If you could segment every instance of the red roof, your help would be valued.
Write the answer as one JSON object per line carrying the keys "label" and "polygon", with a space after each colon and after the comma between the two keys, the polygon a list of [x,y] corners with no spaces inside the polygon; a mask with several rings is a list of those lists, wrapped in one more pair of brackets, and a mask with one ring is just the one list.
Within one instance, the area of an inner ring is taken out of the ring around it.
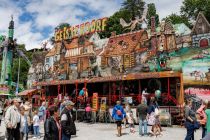
{"label": "red roof", "polygon": [[30,93],[32,93],[36,91],[38,89],[27,89],[29,90],[25,90],[19,93],[18,92],[18,96],[25,96],[29,94]]}
{"label": "red roof", "polygon": [[142,42],[148,39],[148,35],[146,31],[144,30],[139,30],[141,31],[132,32],[120,35],[111,36],[103,54],[104,55],[112,55],[110,56],[116,55],[120,55],[129,53],[134,52],[137,47],[139,51],[141,49],[146,50],[140,46],[141,42]]}

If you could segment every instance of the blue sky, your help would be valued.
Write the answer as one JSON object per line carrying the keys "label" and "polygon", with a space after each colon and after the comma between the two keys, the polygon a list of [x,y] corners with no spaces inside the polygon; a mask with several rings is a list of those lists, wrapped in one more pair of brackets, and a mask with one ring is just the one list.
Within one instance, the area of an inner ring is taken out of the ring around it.
{"label": "blue sky", "polygon": [[[52,36],[54,32],[54,28],[60,23],[66,22],[72,25],[80,24],[86,21],[90,21],[93,19],[112,16],[111,15],[115,12],[120,9],[121,3],[125,0],[0,0],[0,34],[7,35],[7,30],[10,19],[10,15],[14,15],[15,27],[15,36],[18,40],[18,43],[26,44],[26,47],[28,50],[34,48],[40,48],[42,43],[48,40]],[[156,4],[157,11],[162,18],[172,13],[179,13],[180,6],[183,0],[144,0],[148,3],[152,2]],[[50,44],[47,45],[50,47]]]}

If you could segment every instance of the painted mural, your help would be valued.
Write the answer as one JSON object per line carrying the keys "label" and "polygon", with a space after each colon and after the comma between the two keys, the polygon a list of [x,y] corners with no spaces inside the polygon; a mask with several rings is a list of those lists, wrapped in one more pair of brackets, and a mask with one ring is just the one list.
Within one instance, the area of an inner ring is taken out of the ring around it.
{"label": "painted mural", "polygon": [[[70,42],[64,40],[55,43],[54,48],[51,49],[45,57],[45,71],[46,73],[45,80],[73,80],[86,78],[115,76],[133,73],[142,73],[168,71],[176,71],[183,72],[184,84],[189,87],[198,85],[202,86],[206,85],[210,85],[210,26],[208,22],[201,12],[198,16],[196,23],[192,31],[183,24],[177,25],[172,25],[170,21],[165,21],[161,22],[160,27],[151,27],[154,29],[148,30],[144,29],[119,35],[113,32],[110,38],[101,39],[97,33],[92,33],[77,37],[78,38],[72,38]],[[202,29],[202,32],[199,30]]]}

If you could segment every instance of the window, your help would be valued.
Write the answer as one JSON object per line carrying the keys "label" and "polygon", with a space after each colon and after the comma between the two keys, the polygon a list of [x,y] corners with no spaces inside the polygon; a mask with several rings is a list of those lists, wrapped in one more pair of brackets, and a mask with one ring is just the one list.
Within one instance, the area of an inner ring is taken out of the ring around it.
{"label": "window", "polygon": [[55,56],[54,59],[55,63],[58,59],[57,56]]}
{"label": "window", "polygon": [[46,58],[46,63],[49,63],[50,59],[51,58]]}

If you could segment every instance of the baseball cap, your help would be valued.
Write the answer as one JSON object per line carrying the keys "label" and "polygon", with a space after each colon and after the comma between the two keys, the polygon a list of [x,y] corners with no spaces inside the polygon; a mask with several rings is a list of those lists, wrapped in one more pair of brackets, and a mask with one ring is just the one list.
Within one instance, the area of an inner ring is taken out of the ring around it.
{"label": "baseball cap", "polygon": [[74,106],[75,102],[74,104],[72,101],[66,101],[65,104],[65,106],[69,106],[68,105]]}
{"label": "baseball cap", "polygon": [[13,101],[20,102],[18,103],[22,102],[20,98],[14,98]]}

